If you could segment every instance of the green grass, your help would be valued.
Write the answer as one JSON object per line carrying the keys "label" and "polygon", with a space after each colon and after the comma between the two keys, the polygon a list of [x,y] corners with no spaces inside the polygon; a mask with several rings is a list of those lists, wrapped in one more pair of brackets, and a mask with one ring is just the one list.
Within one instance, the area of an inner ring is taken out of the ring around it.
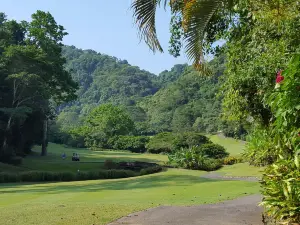
{"label": "green grass", "polygon": [[218,135],[212,135],[208,137],[210,138],[210,140],[214,143],[221,145],[231,154],[229,155],[235,156],[239,156],[243,151],[245,147],[245,142],[240,140],[232,139],[234,138],[229,138]]}
{"label": "green grass", "polygon": [[219,202],[224,200],[231,199],[248,194],[258,193],[259,189],[259,184],[255,182],[227,181],[219,181],[200,178],[200,176],[206,172],[175,169],[171,169],[166,172],[140,177],[115,180],[69,182],[59,183],[31,184],[9,184],[1,185],[0,194],[0,218],[1,224],[11,225],[26,224],[62,224],[66,225],[70,224],[106,224],[118,218],[133,212],[161,205],[194,205]]}
{"label": "green grass", "polygon": [[0,161],[0,172],[21,172],[26,170],[26,168],[15,166],[7,164],[1,163]]}
{"label": "green grass", "polygon": [[[128,151],[93,151],[86,149],[82,149],[68,148],[61,145],[50,143],[48,147],[48,154],[45,158],[39,155],[40,147],[36,146],[32,155],[30,155],[24,158],[22,166],[18,169],[29,170],[58,171],[66,171],[75,172],[79,169],[81,171],[91,171],[103,168],[103,165],[106,160],[110,159],[117,162],[120,161],[140,161],[160,163],[166,162],[169,158],[165,155],[143,154],[136,153],[132,153]],[[80,155],[80,162],[71,161],[72,155],[75,152]],[[64,161],[61,156],[64,151],[68,157]],[[5,171],[5,168],[2,169]],[[0,169],[1,171],[1,164]]]}
{"label": "green grass", "polygon": [[252,166],[247,163],[239,163],[237,164],[232,165],[228,166],[225,166],[219,170],[218,169],[217,173],[227,176],[252,176],[259,177],[262,175],[262,171],[265,169],[262,167],[256,167]]}
{"label": "green grass", "polygon": [[[81,224],[105,224],[130,213],[161,205],[195,205],[213,203],[259,192],[259,184],[255,182],[229,181],[220,181],[201,178],[206,172],[177,169],[169,169],[168,171],[141,177],[113,180],[102,180],[35,184],[31,183],[1,184],[0,195],[0,223],[8,225],[29,224],[62,224],[66,225]],[[34,154],[27,156],[21,166],[16,167],[0,163],[0,171],[44,170],[49,171],[84,171],[100,169],[107,158],[116,161],[141,161],[163,163],[167,161],[167,155],[139,154],[122,151],[94,151],[83,149],[66,148],[60,145],[49,144],[48,156],[44,157],[39,156],[39,147],[34,148]],[[225,175],[242,176],[256,176],[257,168],[250,167],[244,164],[223,167],[219,172]],[[231,146],[231,152],[236,152],[241,145],[231,140],[221,139],[223,145]],[[79,153],[81,162],[71,162],[73,151]],[[61,156],[64,151],[67,155],[67,159],[62,161]]]}

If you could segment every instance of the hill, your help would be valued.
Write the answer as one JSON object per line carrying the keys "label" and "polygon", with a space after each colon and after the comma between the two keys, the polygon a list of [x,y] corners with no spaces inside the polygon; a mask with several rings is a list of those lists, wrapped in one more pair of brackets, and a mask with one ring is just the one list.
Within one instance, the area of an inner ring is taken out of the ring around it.
{"label": "hill", "polygon": [[111,103],[124,106],[135,122],[138,133],[145,134],[151,134],[166,131],[194,130],[202,132],[212,132],[217,131],[220,124],[219,116],[220,110],[220,100],[215,97],[219,87],[218,78],[223,73],[224,67],[224,58],[220,57],[213,60],[210,64],[214,72],[214,76],[203,78],[194,69],[186,64],[175,65],[170,71],[164,70],[158,76],[134,66],[130,65],[126,60],[121,60],[114,57],[99,53],[92,50],[82,50],[72,46],[65,46],[63,49],[63,56],[67,59],[66,68],[72,72],[72,76],[75,81],[79,83],[78,98],[76,101],[60,106],[57,121],[58,129],[68,130],[69,125],[73,126],[80,123],[85,116],[96,106],[105,103]]}

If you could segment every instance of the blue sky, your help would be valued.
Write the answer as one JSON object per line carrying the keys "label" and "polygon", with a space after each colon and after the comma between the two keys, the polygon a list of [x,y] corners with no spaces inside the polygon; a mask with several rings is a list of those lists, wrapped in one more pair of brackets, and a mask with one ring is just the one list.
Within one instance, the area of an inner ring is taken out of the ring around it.
{"label": "blue sky", "polygon": [[6,13],[9,19],[22,20],[30,20],[31,14],[38,10],[49,11],[54,17],[59,25],[63,25],[66,29],[69,35],[65,37],[64,43],[68,45],[73,45],[79,48],[86,49],[90,49],[122,59],[126,59],[130,64],[138,66],[141,68],[157,74],[166,69],[170,69],[175,64],[188,62],[184,54],[178,58],[174,58],[168,54],[169,29],[170,13],[163,10],[158,10],[157,22],[158,35],[166,53],[159,53],[153,54],[149,49],[147,45],[139,41],[136,28],[133,23],[132,12],[130,9],[131,0],[36,0],[8,0],[6,1],[1,1],[1,11]]}

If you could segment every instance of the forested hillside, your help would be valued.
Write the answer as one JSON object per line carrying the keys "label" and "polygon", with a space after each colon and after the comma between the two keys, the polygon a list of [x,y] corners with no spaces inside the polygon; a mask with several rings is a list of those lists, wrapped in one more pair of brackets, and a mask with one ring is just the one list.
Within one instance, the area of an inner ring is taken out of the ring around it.
{"label": "forested hillside", "polygon": [[[220,100],[216,95],[219,88],[218,79],[219,73],[216,72],[222,68],[215,67],[217,69],[212,68],[214,75],[210,77],[199,76],[199,73],[189,66],[178,78],[161,89],[152,96],[144,99],[137,104],[144,109],[148,117],[149,126],[156,132],[167,131],[189,131],[191,130],[203,132],[213,132],[217,131],[220,125],[220,111],[221,105]],[[217,59],[211,63],[211,65],[219,63],[221,59]]]}
{"label": "forested hillside", "polygon": [[224,57],[218,57],[209,63],[214,74],[210,77],[202,77],[191,67],[186,64],[175,65],[170,71],[164,70],[158,76],[131,65],[125,60],[120,60],[114,57],[98,53],[92,50],[84,50],[78,49],[73,46],[65,46],[63,49],[63,55],[67,58],[66,68],[71,71],[72,76],[75,81],[79,83],[78,98],[76,101],[60,106],[56,123],[52,125],[52,130],[60,130],[67,131],[81,124],[91,110],[97,106],[106,103],[111,103],[115,105],[119,105],[127,111],[135,123],[136,132],[139,134],[153,134],[164,131],[183,131],[216,132],[221,126],[220,115],[221,101],[216,95],[219,88],[218,77],[223,74],[224,66]]}

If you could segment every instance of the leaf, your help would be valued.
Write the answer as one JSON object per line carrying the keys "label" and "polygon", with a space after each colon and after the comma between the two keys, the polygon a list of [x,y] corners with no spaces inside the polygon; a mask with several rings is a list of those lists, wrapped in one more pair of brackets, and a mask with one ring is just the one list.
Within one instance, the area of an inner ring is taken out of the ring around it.
{"label": "leaf", "polygon": [[[136,0],[132,3],[131,7],[133,11],[133,16],[140,32],[140,38],[144,40],[151,50],[154,52],[158,49],[160,52],[164,52],[158,39],[155,24],[156,8],[160,5],[161,1],[162,0]],[[164,0],[164,4],[166,5],[167,0]]]}
{"label": "leaf", "polygon": [[300,168],[299,160],[299,156],[300,150],[298,150],[295,155],[295,157],[294,161],[297,168]]}

